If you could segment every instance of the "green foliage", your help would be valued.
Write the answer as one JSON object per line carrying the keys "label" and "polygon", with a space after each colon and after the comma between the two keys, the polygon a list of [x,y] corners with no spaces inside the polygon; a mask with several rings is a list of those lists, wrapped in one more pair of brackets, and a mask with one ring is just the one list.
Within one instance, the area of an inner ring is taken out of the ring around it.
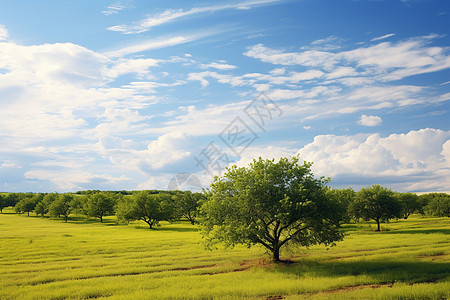
{"label": "green foliage", "polygon": [[72,211],[72,207],[71,203],[73,199],[73,196],[69,194],[60,194],[57,198],[57,199],[52,202],[49,207],[49,211],[50,215],[57,217],[63,216],[65,220],[66,223],[68,219],[68,217]]}
{"label": "green foliage", "polygon": [[114,213],[115,202],[115,198],[112,193],[102,192],[94,193],[88,194],[84,209],[87,215],[87,216],[99,218],[101,223],[103,221],[103,217]]}
{"label": "green foliage", "polygon": [[175,209],[172,203],[170,195],[164,193],[152,194],[148,191],[142,191],[135,193],[129,198],[127,198],[120,202],[117,207],[117,216],[120,220],[124,221],[141,220],[148,224],[151,229],[161,221],[167,221],[172,220],[175,216]]}
{"label": "green foliage", "polygon": [[326,189],[326,196],[339,204],[337,207],[339,209],[338,214],[342,215],[343,222],[347,223],[351,221],[352,215],[350,208],[354,200],[356,195],[355,191],[351,188],[345,188],[341,189]]}
{"label": "green foliage", "polygon": [[34,195],[30,193],[28,194],[23,194],[20,200],[15,206],[15,210],[20,214],[26,212],[29,217],[29,213],[33,211],[37,203],[36,204],[36,200],[35,195]]}
{"label": "green foliage", "polygon": [[3,196],[1,193],[0,196],[0,213],[3,213],[3,208],[7,207],[7,205],[6,196]]}
{"label": "green foliage", "polygon": [[400,217],[401,211],[401,204],[395,196],[395,193],[391,190],[378,185],[373,185],[367,188],[363,188],[356,193],[356,198],[352,205],[351,210],[354,216],[358,218],[360,217],[366,220],[372,219],[377,222],[377,231],[381,231],[380,222],[387,221],[392,218]]}
{"label": "green foliage", "polygon": [[431,196],[431,198],[428,203],[424,208],[425,213],[429,215],[440,217],[450,217],[450,195],[443,193],[433,193],[431,194],[427,194]]}
{"label": "green foliage", "polygon": [[176,210],[176,214],[185,218],[190,221],[192,225],[194,225],[202,202],[205,200],[205,196],[201,193],[193,193],[190,191],[186,191],[184,192],[179,192],[172,197]]}
{"label": "green foliage", "polygon": [[395,195],[399,201],[401,205],[401,216],[405,219],[407,219],[410,215],[420,211],[421,209],[421,204],[419,200],[419,196],[417,194],[409,193],[396,193]]}
{"label": "green foliage", "polygon": [[337,203],[327,198],[324,179],[315,179],[310,169],[311,164],[307,163],[300,165],[298,157],[289,158],[281,158],[277,163],[272,160],[255,160],[246,168],[233,167],[228,169],[222,177],[216,177],[208,192],[208,200],[202,207],[203,219],[202,223],[203,235],[209,244],[223,242],[228,246],[239,244],[251,245],[260,244],[271,252],[274,261],[280,261],[280,248],[287,244],[295,244],[306,246],[317,244],[323,244],[328,245],[343,238],[339,228],[339,223],[343,217],[339,214],[339,208]]}

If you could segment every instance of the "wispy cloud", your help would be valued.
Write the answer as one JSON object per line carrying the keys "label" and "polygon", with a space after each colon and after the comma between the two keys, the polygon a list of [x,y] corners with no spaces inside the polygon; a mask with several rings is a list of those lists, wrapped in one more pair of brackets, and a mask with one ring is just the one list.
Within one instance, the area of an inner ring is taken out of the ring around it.
{"label": "wispy cloud", "polygon": [[108,6],[106,10],[105,10],[101,12],[105,15],[111,15],[116,14],[123,10],[131,7],[132,6],[131,1],[132,0],[126,0],[122,1],[119,1],[115,2],[109,6]]}
{"label": "wispy cloud", "polygon": [[4,25],[0,24],[0,41],[2,41],[7,39],[9,35],[8,36],[8,31]]}
{"label": "wispy cloud", "polygon": [[211,62],[213,63],[205,64],[201,64],[200,67],[204,69],[213,68],[221,70],[231,70],[237,68],[236,66],[228,64],[215,62]]}
{"label": "wispy cloud", "polygon": [[163,48],[173,46],[180,44],[186,43],[194,40],[194,37],[175,36],[175,37],[165,39],[161,38],[156,40],[151,40],[128,46],[117,50],[111,51],[104,53],[109,57],[120,57],[132,54],[150,50]]}
{"label": "wispy cloud", "polygon": [[374,37],[376,38],[371,39],[371,41],[377,41],[385,39],[396,35],[393,33],[389,33],[391,34],[387,34],[379,37]]}
{"label": "wispy cloud", "polygon": [[161,13],[154,16],[143,19],[131,25],[118,25],[107,28],[108,30],[120,32],[126,34],[136,34],[148,31],[153,27],[159,26],[185,17],[206,13],[210,13],[223,10],[232,9],[249,9],[255,6],[268,5],[282,1],[280,0],[254,0],[252,1],[247,1],[239,3],[221,5],[200,7],[195,7],[187,10],[179,9],[172,9],[166,10]]}

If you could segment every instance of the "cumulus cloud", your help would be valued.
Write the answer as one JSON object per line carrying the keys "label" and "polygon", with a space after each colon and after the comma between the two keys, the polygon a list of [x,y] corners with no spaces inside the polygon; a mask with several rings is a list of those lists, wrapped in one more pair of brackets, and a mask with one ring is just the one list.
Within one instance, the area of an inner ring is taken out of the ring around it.
{"label": "cumulus cloud", "polygon": [[[416,131],[411,131],[405,134],[392,134],[386,137],[382,137],[378,134],[349,136],[323,135],[316,136],[312,142],[304,146],[298,153],[302,159],[314,162],[313,168],[315,175],[330,176],[338,184],[356,185],[366,180],[364,184],[372,184],[377,182],[387,185],[393,185],[396,189],[404,191],[435,190],[446,190],[450,181],[450,158],[449,154],[450,136],[450,131],[429,128]],[[419,187],[420,182],[426,182],[425,186]]]}
{"label": "cumulus cloud", "polygon": [[380,125],[382,122],[382,118],[378,116],[374,116],[362,115],[359,121],[358,120],[358,124],[371,127]]}

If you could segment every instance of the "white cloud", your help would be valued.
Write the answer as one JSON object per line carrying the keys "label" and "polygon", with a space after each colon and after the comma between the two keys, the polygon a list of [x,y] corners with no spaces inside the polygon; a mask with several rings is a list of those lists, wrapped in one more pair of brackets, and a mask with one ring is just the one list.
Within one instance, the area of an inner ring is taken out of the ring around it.
{"label": "white cloud", "polygon": [[372,41],[376,41],[385,39],[396,35],[393,33],[389,33],[391,34],[387,34],[382,36],[376,37],[370,40]]}
{"label": "white cloud", "polygon": [[186,43],[191,41],[195,39],[194,37],[176,36],[177,37],[166,38],[162,38],[155,40],[151,40],[143,42],[116,50],[104,53],[109,57],[122,57],[127,55],[146,51],[150,50],[163,48],[172,46]]}
{"label": "white cloud", "polygon": [[[406,134],[392,134],[384,138],[377,134],[349,136],[324,135],[316,136],[313,141],[298,151],[302,159],[314,162],[313,169],[316,176],[329,176],[336,179],[338,184],[355,185],[365,180],[367,184],[379,183],[391,185],[401,191],[434,190],[448,189],[446,183],[450,182],[450,175],[449,171],[450,163],[449,147],[450,143],[450,131],[429,128],[410,132]],[[422,181],[428,184],[423,187],[419,187]]]}
{"label": "white cloud", "polygon": [[[285,52],[281,50],[273,49],[267,47],[262,44],[258,44],[250,47],[244,55],[266,62],[274,64],[289,66],[301,65],[302,66],[320,68],[325,71],[336,71],[336,67],[345,67],[360,68],[365,72],[358,72],[364,76],[370,76],[380,81],[385,81],[398,80],[409,76],[442,70],[450,67],[450,56],[446,54],[446,50],[442,47],[431,47],[427,45],[431,40],[438,37],[434,35],[414,38],[396,43],[383,42],[376,45],[366,47],[362,47],[347,51],[335,52],[312,50],[300,52]],[[344,77],[350,75],[343,73]]]}
{"label": "white cloud", "polygon": [[83,185],[87,185],[94,182],[99,181],[103,185],[114,185],[125,181],[129,181],[130,179],[123,175],[119,177],[114,177],[108,174],[96,174],[80,170],[70,170],[72,169],[60,170],[35,169],[28,171],[24,174],[25,178],[34,180],[43,181],[50,181],[57,188],[63,191],[74,191],[83,189]]}
{"label": "white cloud", "polygon": [[181,18],[206,13],[210,13],[230,9],[249,9],[254,6],[264,5],[268,5],[281,1],[279,0],[255,0],[251,1],[245,1],[240,3],[201,7],[195,7],[187,10],[179,9],[172,9],[166,10],[159,14],[136,22],[132,25],[118,25],[107,28],[109,30],[120,32],[126,34],[136,34],[148,31],[149,30],[154,27],[169,23]]}
{"label": "white cloud", "polygon": [[8,31],[4,25],[0,24],[0,41],[2,41],[7,39],[9,35],[8,36]]}
{"label": "white cloud", "polygon": [[372,116],[362,115],[359,121],[358,120],[358,124],[365,126],[369,126],[371,127],[380,125],[382,122],[382,121],[381,117],[377,116]]}
{"label": "white cloud", "polygon": [[112,4],[108,6],[106,10],[102,11],[103,14],[107,16],[110,15],[116,14],[123,10],[132,7],[131,2],[130,0],[126,1],[126,0],[124,1],[117,1]]}
{"label": "white cloud", "polygon": [[200,67],[204,69],[211,68],[213,68],[221,70],[231,70],[237,68],[236,66],[228,64],[213,62],[214,63],[205,64],[201,64]]}

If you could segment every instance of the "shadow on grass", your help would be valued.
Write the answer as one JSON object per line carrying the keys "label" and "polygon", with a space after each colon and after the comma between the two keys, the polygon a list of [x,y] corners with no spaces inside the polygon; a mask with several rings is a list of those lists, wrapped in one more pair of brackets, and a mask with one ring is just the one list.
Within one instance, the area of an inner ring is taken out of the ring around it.
{"label": "shadow on grass", "polygon": [[432,234],[436,233],[445,234],[450,234],[450,229],[439,229],[435,228],[425,229],[422,228],[418,229],[410,229],[398,230],[394,230],[387,232],[390,234]]}
{"label": "shadow on grass", "polygon": [[396,281],[401,281],[406,283],[429,282],[434,282],[445,278],[450,275],[450,263],[421,262],[393,261],[331,261],[321,262],[304,259],[288,265],[280,265],[271,270],[275,272],[300,276],[326,277],[357,276],[362,275],[369,276],[379,283],[392,283]]}
{"label": "shadow on grass", "polygon": [[147,224],[133,225],[131,224],[127,226],[131,226],[134,228],[138,230],[146,230],[162,232],[195,232],[199,231],[198,227],[197,226],[187,227],[173,227],[177,225],[173,225],[175,224],[168,225],[154,226],[151,230],[150,228]]}

